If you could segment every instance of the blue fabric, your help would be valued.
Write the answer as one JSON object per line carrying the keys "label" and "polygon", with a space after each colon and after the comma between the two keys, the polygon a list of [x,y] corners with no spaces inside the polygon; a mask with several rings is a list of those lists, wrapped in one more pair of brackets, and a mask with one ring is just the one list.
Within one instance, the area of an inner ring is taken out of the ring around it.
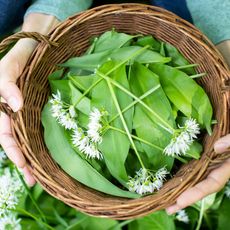
{"label": "blue fabric", "polygon": [[152,5],[158,6],[166,9],[174,13],[184,19],[192,23],[193,23],[193,21],[190,13],[187,7],[186,1],[184,0],[151,0]]}
{"label": "blue fabric", "polygon": [[31,2],[31,0],[0,0],[0,35],[4,35],[11,31],[13,29],[20,25],[23,21],[23,17],[27,9]]}

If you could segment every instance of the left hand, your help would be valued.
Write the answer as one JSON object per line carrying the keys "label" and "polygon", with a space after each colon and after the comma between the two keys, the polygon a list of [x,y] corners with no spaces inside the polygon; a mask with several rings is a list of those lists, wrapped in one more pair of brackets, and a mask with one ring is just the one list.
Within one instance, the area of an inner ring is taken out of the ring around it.
{"label": "left hand", "polygon": [[[230,158],[229,158],[218,168],[212,171],[211,172],[207,177],[207,178],[197,184],[193,187],[188,189],[181,194],[177,199],[175,204],[167,208],[166,210],[168,214],[172,214],[200,200],[210,194],[220,191],[225,185],[228,181],[230,177]],[[214,148],[217,153],[221,153],[230,150],[230,134],[229,134],[224,137],[220,139],[215,143]]]}

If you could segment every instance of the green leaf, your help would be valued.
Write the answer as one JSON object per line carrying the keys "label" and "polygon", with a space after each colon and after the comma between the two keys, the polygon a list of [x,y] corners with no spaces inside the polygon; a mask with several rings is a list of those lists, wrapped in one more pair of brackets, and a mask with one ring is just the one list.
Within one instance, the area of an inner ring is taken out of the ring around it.
{"label": "green leaf", "polygon": [[108,31],[104,33],[97,39],[95,43],[95,47],[93,52],[96,53],[104,51],[109,50],[120,48],[136,36],[129,35],[124,33],[119,33],[113,30],[112,31]]}
{"label": "green leaf", "polygon": [[[146,49],[145,51],[135,57],[136,58],[131,59],[131,64],[133,61],[145,64],[148,63],[166,63],[172,60],[168,57],[164,57],[157,52],[153,51],[149,49]],[[113,52],[110,57],[113,60],[118,61],[122,61],[126,59],[130,56],[131,56],[139,50],[143,49],[143,47],[137,46],[130,46],[128,47],[124,47],[118,50]]]}
{"label": "green leaf", "polygon": [[[135,107],[135,114],[133,120],[133,127],[136,131],[137,136],[155,145],[160,147],[162,150],[152,147],[146,144],[142,143],[141,144],[148,157],[144,162],[145,162],[145,166],[152,169],[157,170],[162,167],[166,166],[166,168],[170,171],[173,165],[174,159],[173,157],[165,156],[167,155],[163,154],[163,150],[165,147],[170,141],[171,135],[166,131],[160,127],[157,123],[152,121],[146,114],[143,110],[140,105],[139,105]],[[145,159],[143,155],[141,155],[142,160],[144,160]]]}
{"label": "green leaf", "polygon": [[[78,213],[77,215],[78,219],[70,226],[66,229],[69,230],[107,230],[112,229],[112,227],[117,225],[118,221],[110,219],[100,218],[99,218],[88,216],[82,213]],[[121,228],[116,228],[116,230],[121,230]]]}
{"label": "green leaf", "polygon": [[87,90],[92,84],[94,80],[95,76],[94,74],[89,74],[91,75],[83,76],[76,76],[78,75],[73,76],[69,75],[69,79],[71,79],[72,83],[79,89],[83,91]]}
{"label": "green leaf", "polygon": [[161,45],[159,41],[154,38],[152,37],[154,36],[149,35],[147,36],[141,37],[140,36],[137,40],[135,44],[136,45],[144,47],[144,46],[148,45],[154,50],[158,52],[160,51],[160,49]]}
{"label": "green leaf", "polygon": [[229,221],[230,205],[230,199],[226,197],[223,200],[221,205],[218,211],[219,215],[218,220],[218,226],[217,230],[225,230],[229,229]]}
{"label": "green leaf", "polygon": [[[125,186],[128,180],[128,178],[125,167],[125,162],[129,151],[130,145],[129,139],[126,135],[110,129],[103,135],[103,140],[99,147],[99,148],[103,154],[106,164],[111,174],[121,183]],[[103,108],[109,113],[108,120],[115,116],[118,112],[112,98],[111,93],[105,80],[103,80],[93,88],[92,93],[92,97],[91,104],[92,102],[92,107]],[[119,83],[123,86],[128,89],[129,85],[127,80],[126,73],[125,65],[123,65],[110,74],[110,78],[111,78]],[[128,95],[124,93],[120,90],[114,87],[114,89],[116,96],[122,110],[132,102],[132,100]],[[123,114],[130,131],[132,130],[132,126],[133,108]],[[111,61],[104,64],[99,70],[100,72],[105,73],[107,72],[117,64]],[[116,118],[110,125],[117,128],[124,130],[123,125],[120,118]],[[95,80],[96,81],[101,77],[96,77]]]}
{"label": "green leaf", "polygon": [[[183,55],[177,50],[177,48],[168,43],[163,43],[166,45],[164,45],[166,52],[167,56],[172,58],[171,62],[170,63],[171,65],[176,67],[177,66],[185,66],[190,64],[187,59],[185,59]],[[197,73],[193,67],[190,67],[188,68],[183,69],[183,72],[187,73],[189,75],[193,75]]]}
{"label": "green leaf", "polygon": [[203,207],[204,211],[208,210],[214,203],[215,201],[216,193],[212,193],[214,194],[211,194],[207,196],[201,200],[197,202],[192,206],[194,206],[198,209],[200,210],[201,209],[201,205],[203,201]]}
{"label": "green leaf", "polygon": [[211,134],[212,107],[209,99],[203,88],[196,83],[193,79],[189,78],[187,74],[172,67],[166,65],[158,64],[151,64],[150,69],[154,72],[160,77],[160,81],[163,88],[167,96],[174,105],[184,114],[188,117],[192,117],[196,119],[201,126],[206,128],[209,134]]}
{"label": "green leaf", "polygon": [[[108,60],[111,59],[115,61],[119,61],[121,62],[127,59],[134,54],[140,50],[144,48],[143,47],[137,46],[127,46],[129,47],[124,47],[117,49],[111,50],[107,50],[102,52],[86,55],[79,57],[70,58],[66,63],[60,64],[60,66],[77,68],[94,72],[95,70],[96,69]],[[162,56],[158,53],[154,51],[146,49],[146,50],[132,59],[132,62],[135,61],[142,63],[165,63],[170,62],[171,58]]]}
{"label": "green leaf", "polygon": [[61,92],[61,97],[63,101],[68,102],[70,101],[71,97],[69,84],[69,80],[50,80],[50,84],[52,93],[56,94],[59,89],[60,94]]}
{"label": "green leaf", "polygon": [[200,154],[201,154],[203,150],[203,146],[199,143],[200,142],[194,141],[190,146],[189,150],[186,152],[186,156],[187,156],[191,157],[195,159],[199,159],[200,158]]}
{"label": "green leaf", "polygon": [[133,128],[136,130],[137,136],[155,145],[161,147],[158,149],[142,143],[142,145],[149,158],[149,162],[153,165],[155,169],[162,167],[167,165],[168,169],[171,169],[173,162],[173,158],[166,156],[162,153],[164,148],[170,141],[172,135],[162,127],[162,125],[168,127],[168,126],[174,128],[175,126],[172,109],[168,100],[165,94],[160,85],[159,79],[157,75],[156,75],[147,68],[141,64],[135,63],[132,67],[131,71],[130,80],[130,84],[132,91],[135,95],[139,97],[145,93],[152,88],[156,88],[156,90],[146,98],[143,99],[143,102],[159,116],[164,122],[164,123],[143,107],[142,105],[138,104],[135,107],[135,112],[133,122]]}
{"label": "green leaf", "polygon": [[161,41],[160,52],[159,53],[163,56],[165,57],[166,55],[164,45],[166,43],[162,42]]}
{"label": "green leaf", "polygon": [[64,71],[64,69],[59,69],[55,71],[48,76],[48,79],[49,81],[54,80],[60,80],[62,78]]}
{"label": "green leaf", "polygon": [[145,217],[144,217],[137,219],[129,224],[128,227],[129,230],[152,230],[175,230],[175,225],[172,216],[167,215],[165,211],[157,211],[159,212],[155,212]]}
{"label": "green leaf", "polygon": [[122,190],[114,185],[95,170],[87,161],[83,159],[72,149],[70,144],[67,138],[67,132],[64,128],[59,126],[59,125],[56,121],[52,116],[50,110],[50,106],[51,105],[47,104],[44,109],[42,113],[42,123],[44,127],[44,134],[45,142],[49,150],[52,157],[60,166],[64,171],[77,180],[85,185],[102,192],[113,195],[123,197],[135,198],[138,197],[137,195],[127,191]]}
{"label": "green leaf", "polygon": [[[71,104],[74,105],[77,103],[78,104],[75,107],[84,114],[87,115],[89,115],[90,111],[90,99],[85,96],[83,97],[82,93],[75,87],[71,81],[69,81],[69,87],[71,95]],[[80,97],[82,97],[81,101],[78,103],[76,102],[78,102]]]}

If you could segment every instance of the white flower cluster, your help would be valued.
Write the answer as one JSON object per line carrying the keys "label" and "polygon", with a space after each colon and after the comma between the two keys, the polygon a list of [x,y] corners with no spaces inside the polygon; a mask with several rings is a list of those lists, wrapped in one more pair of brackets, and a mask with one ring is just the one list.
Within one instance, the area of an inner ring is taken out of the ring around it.
{"label": "white flower cluster", "polygon": [[65,105],[61,98],[61,95],[59,91],[57,91],[57,94],[53,94],[51,101],[50,99],[52,116],[55,117],[59,124],[66,128],[65,129],[73,131],[72,136],[72,144],[76,147],[89,158],[103,159],[101,152],[98,149],[97,145],[101,143],[102,141],[101,133],[100,132],[102,128],[101,119],[108,113],[105,111],[101,111],[96,108],[93,108],[89,115],[88,131],[84,132],[82,128],[79,127],[75,118],[76,117],[76,113],[73,105]]}
{"label": "white flower cluster", "polygon": [[133,177],[135,178],[129,177],[129,180],[127,184],[129,188],[129,191],[134,192],[135,192],[141,195],[149,193],[153,193],[155,190],[159,190],[163,185],[164,179],[165,181],[166,176],[169,172],[164,167],[160,169],[155,173],[153,173],[148,170],[144,168],[142,168],[138,171],[137,171],[135,176]]}
{"label": "white flower cluster", "polygon": [[22,229],[20,223],[21,220],[16,218],[16,215],[12,214],[7,214],[9,215],[6,215],[0,218],[0,229],[2,230],[6,230],[10,229],[15,230],[20,230]]}
{"label": "white flower cluster", "polygon": [[77,125],[75,120],[74,119],[75,115],[76,116],[75,110],[73,106],[65,105],[61,99],[61,96],[60,91],[57,91],[57,94],[52,94],[52,98],[53,97],[50,101],[51,105],[51,108],[52,116],[55,117],[59,124],[61,124],[65,129],[69,130],[77,128]]}
{"label": "white flower cluster", "polygon": [[19,197],[20,197],[23,191],[23,187],[24,188],[21,182],[17,177],[16,173],[15,172],[11,173],[9,168],[5,168],[7,169],[4,169],[3,174],[4,175],[0,176],[0,217],[9,213],[9,209],[15,209],[15,208],[19,201]]}
{"label": "white flower cluster", "polygon": [[169,156],[172,156],[185,155],[186,153],[189,149],[194,140],[200,132],[199,124],[197,123],[195,119],[189,118],[191,119],[186,120],[185,124],[183,127],[179,127],[179,132],[177,129],[176,131],[174,134],[174,135],[170,142],[166,147],[164,150],[164,153]]}
{"label": "white flower cluster", "polygon": [[81,128],[77,128],[79,129],[75,129],[73,133],[72,138],[73,145],[77,147],[79,150],[85,154],[86,154],[86,157],[91,158],[102,159],[103,157],[101,153],[98,149],[95,143],[91,142],[88,136],[86,136]]}
{"label": "white flower cluster", "polygon": [[186,223],[186,224],[189,223],[189,218],[185,210],[181,210],[176,213],[176,218],[178,221]]}
{"label": "white flower cluster", "polygon": [[89,121],[87,133],[88,137],[94,142],[97,143],[101,143],[102,141],[102,137],[100,135],[100,131],[102,127],[101,120],[103,116],[107,114],[106,111],[100,111],[96,108],[93,108],[91,112],[89,117]]}
{"label": "white flower cluster", "polygon": [[7,157],[4,151],[3,150],[2,151],[0,147],[0,167],[2,167],[2,164],[5,159],[7,159]]}
{"label": "white flower cluster", "polygon": [[227,197],[230,198],[230,181],[228,181],[227,185],[225,187],[225,191],[224,192]]}

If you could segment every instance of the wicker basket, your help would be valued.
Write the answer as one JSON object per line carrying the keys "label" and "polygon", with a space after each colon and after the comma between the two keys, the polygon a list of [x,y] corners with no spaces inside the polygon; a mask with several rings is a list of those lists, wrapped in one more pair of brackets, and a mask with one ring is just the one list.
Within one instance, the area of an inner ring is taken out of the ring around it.
{"label": "wicker basket", "polygon": [[[139,4],[119,4],[117,5],[106,5],[92,9],[72,17],[60,24],[47,37],[34,33],[20,33],[7,38],[0,46],[1,50],[5,49],[9,44],[23,37],[31,37],[40,41],[40,43],[29,60],[27,65],[17,84],[22,92],[24,99],[24,107],[22,111],[13,114],[5,104],[0,103],[0,109],[8,113],[11,117],[13,134],[19,146],[33,170],[34,176],[47,192],[71,206],[79,210],[92,215],[117,219],[127,219],[145,215],[173,204],[181,193],[207,176],[208,172],[214,168],[230,156],[230,151],[223,154],[216,154],[213,150],[213,144],[220,137],[230,132],[230,112],[229,108],[230,98],[230,76],[226,65],[223,59],[212,43],[192,25],[173,14],[160,8]],[[214,114],[219,123],[214,128],[213,136],[204,136],[204,152],[200,160],[194,160],[181,168],[163,187],[158,193],[137,199],[128,199],[107,195],[86,187],[69,176],[57,165],[51,157],[45,145],[43,137],[43,129],[40,121],[42,108],[47,101],[50,91],[47,76],[55,70],[57,63],[61,63],[74,56],[82,54],[89,45],[89,40],[92,36],[99,35],[113,27],[118,31],[133,34],[151,34],[159,39],[170,43],[178,48],[191,63],[198,63],[197,72],[206,72],[207,76],[199,80],[209,96],[214,108]]]}

